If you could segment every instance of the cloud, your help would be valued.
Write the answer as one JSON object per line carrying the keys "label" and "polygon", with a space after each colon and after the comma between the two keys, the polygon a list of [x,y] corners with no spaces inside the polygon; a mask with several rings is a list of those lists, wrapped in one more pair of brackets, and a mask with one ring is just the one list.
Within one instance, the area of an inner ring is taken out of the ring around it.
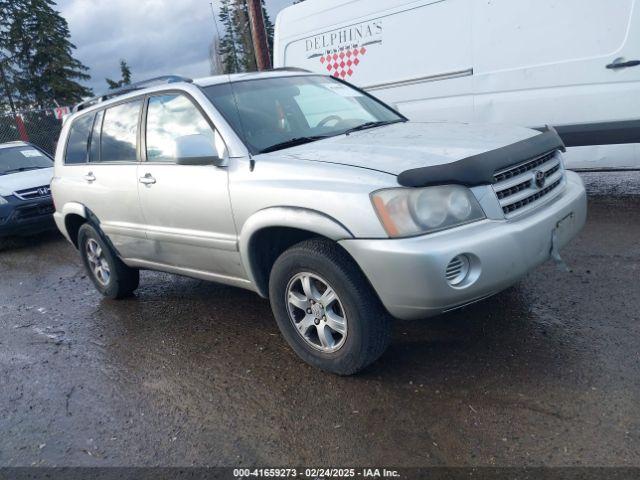
{"label": "cloud", "polygon": [[[120,78],[119,61],[124,58],[131,67],[134,81],[165,74],[177,74],[192,77],[209,76],[209,47],[215,33],[215,28],[209,0],[58,0],[57,8],[68,21],[72,39],[76,47],[75,56],[90,68],[91,80],[86,83],[97,93],[107,90],[105,78]],[[273,20],[280,9],[290,4],[291,0],[269,0],[266,5]]]}

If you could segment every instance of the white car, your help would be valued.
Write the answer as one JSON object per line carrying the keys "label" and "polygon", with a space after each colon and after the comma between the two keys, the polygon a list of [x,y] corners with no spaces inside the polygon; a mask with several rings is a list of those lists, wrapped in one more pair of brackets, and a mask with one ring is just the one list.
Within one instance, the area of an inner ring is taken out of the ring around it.
{"label": "white car", "polygon": [[54,210],[50,189],[50,182],[53,175],[53,159],[36,146],[23,142],[0,143],[0,237],[26,235],[30,235],[55,228],[52,214]]}
{"label": "white car", "polygon": [[337,374],[353,374],[380,356],[390,340],[391,318],[420,319],[448,311],[499,292],[554,255],[576,235],[586,220],[586,195],[579,176],[563,168],[563,143],[552,129],[541,132],[524,128],[411,122],[384,103],[340,80],[294,70],[214,77],[193,81],[176,77],[135,85],[81,105],[64,125],[56,155],[53,189],[58,227],[77,248],[97,289],[110,299],[130,295],[139,285],[139,269],[160,270],[247,288],[270,300],[278,325],[293,349],[308,363]]}

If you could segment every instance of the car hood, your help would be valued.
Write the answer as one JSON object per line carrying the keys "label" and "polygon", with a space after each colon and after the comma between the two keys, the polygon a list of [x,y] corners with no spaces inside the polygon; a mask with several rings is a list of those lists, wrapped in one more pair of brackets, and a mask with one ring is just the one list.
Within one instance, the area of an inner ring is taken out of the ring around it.
{"label": "car hood", "polygon": [[541,133],[527,128],[509,126],[455,123],[429,123],[405,122],[371,129],[330,138],[267,154],[283,156],[294,159],[347,165],[375,170],[396,175],[411,169],[445,164],[493,150],[521,141]]}
{"label": "car hood", "polygon": [[0,195],[5,196],[12,195],[15,191],[42,186],[49,185],[53,176],[54,168],[41,168],[43,169],[31,170],[20,172],[12,173],[4,175],[0,175]]}

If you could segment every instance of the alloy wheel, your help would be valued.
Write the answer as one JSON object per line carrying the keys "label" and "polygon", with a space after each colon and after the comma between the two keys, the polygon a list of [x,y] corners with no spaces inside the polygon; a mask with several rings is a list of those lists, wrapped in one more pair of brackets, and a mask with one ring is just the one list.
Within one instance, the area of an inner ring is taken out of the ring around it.
{"label": "alloy wheel", "polygon": [[86,243],[86,255],[89,265],[90,270],[96,279],[101,285],[106,286],[109,282],[111,275],[111,269],[106,259],[102,248],[95,239],[89,238]]}
{"label": "alloy wheel", "polygon": [[335,352],[343,346],[347,336],[347,318],[343,307],[335,291],[326,280],[316,274],[303,272],[297,274],[289,281],[286,291],[286,300],[289,317],[295,329],[308,345],[317,350],[327,353]]}

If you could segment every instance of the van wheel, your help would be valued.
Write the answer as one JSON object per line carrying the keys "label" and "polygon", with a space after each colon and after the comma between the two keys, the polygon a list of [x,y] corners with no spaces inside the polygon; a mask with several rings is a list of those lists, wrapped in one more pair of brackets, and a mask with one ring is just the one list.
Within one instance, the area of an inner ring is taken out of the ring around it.
{"label": "van wheel", "polygon": [[333,242],[317,239],[302,242],[285,251],[275,262],[270,275],[269,292],[273,312],[283,336],[298,355],[307,363],[323,370],[341,375],[348,375],[356,373],[372,363],[381,356],[390,342],[392,323],[390,316],[382,306],[365,277],[350,256]]}
{"label": "van wheel", "polygon": [[78,234],[78,244],[81,256],[87,272],[98,291],[108,298],[113,299],[120,299],[131,295],[139,285],[139,270],[128,267],[121,261],[93,226],[86,223],[80,227]]}

